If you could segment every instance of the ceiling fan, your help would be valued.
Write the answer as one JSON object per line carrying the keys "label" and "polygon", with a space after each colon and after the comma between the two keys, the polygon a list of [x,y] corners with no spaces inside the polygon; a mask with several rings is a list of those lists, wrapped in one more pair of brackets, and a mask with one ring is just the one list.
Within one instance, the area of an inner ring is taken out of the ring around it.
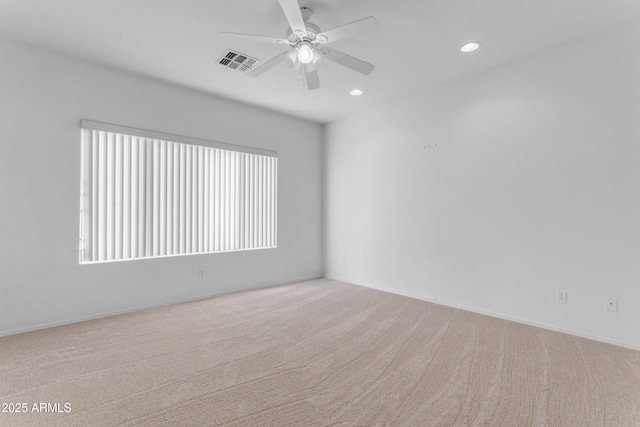
{"label": "ceiling fan", "polygon": [[311,8],[300,7],[297,0],[278,0],[290,26],[287,31],[287,39],[256,35],[225,32],[220,33],[221,37],[238,40],[289,45],[291,49],[276,56],[247,74],[252,77],[257,77],[281,62],[287,62],[289,66],[298,72],[303,85],[312,90],[320,87],[317,66],[319,61],[325,58],[365,75],[371,74],[375,66],[325,45],[346,38],[357,36],[378,30],[380,26],[375,17],[369,17],[326,31],[321,31],[318,26],[308,21],[312,14]]}

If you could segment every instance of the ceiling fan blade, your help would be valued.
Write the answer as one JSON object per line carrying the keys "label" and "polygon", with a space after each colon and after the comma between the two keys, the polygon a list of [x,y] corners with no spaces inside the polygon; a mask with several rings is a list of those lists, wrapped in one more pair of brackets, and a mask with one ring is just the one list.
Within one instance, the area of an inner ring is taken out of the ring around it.
{"label": "ceiling fan blade", "polygon": [[271,37],[257,35],[238,33],[222,32],[218,35],[223,38],[237,40],[254,42],[271,43],[288,44],[288,40]]}
{"label": "ceiling fan blade", "polygon": [[308,67],[306,71],[305,69],[305,79],[306,85],[308,90],[314,90],[319,88],[320,87],[320,83],[318,74],[317,70],[309,70]]}
{"label": "ceiling fan blade", "polygon": [[375,66],[359,59],[339,51],[335,49],[328,49],[327,48],[328,52],[325,56],[325,58],[332,61],[342,65],[353,70],[362,74],[367,75],[371,73],[374,70]]}
{"label": "ceiling fan blade", "polygon": [[246,74],[250,77],[257,77],[269,70],[279,63],[285,60],[288,51],[280,54],[267,61],[260,66],[253,70]]}
{"label": "ceiling fan blade", "polygon": [[316,36],[316,41],[319,43],[329,43],[347,38],[353,37],[376,31],[380,28],[380,25],[376,18],[372,17],[368,17],[363,19],[349,23],[321,33]]}
{"label": "ceiling fan blade", "polygon": [[300,10],[300,7],[297,0],[279,0],[280,5],[293,32],[301,32],[302,34],[306,34],[306,28],[303,17]]}

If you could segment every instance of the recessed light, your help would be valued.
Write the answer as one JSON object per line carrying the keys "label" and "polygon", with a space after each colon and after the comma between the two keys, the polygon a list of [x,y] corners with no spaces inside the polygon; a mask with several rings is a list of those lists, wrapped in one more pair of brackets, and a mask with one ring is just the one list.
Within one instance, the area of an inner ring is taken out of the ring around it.
{"label": "recessed light", "polygon": [[350,94],[353,96],[359,96],[363,94],[363,91],[359,89],[354,89],[350,91]]}
{"label": "recessed light", "polygon": [[472,41],[474,42],[470,42],[463,45],[460,50],[465,53],[473,52],[474,51],[478,49],[480,45],[480,43],[476,41]]}

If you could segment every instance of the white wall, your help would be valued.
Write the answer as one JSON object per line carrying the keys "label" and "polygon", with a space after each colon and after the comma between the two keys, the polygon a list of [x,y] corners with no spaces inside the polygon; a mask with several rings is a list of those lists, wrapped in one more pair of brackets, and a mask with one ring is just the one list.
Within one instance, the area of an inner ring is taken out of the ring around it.
{"label": "white wall", "polygon": [[[637,53],[640,25],[625,27],[568,45],[432,90],[424,91],[328,125],[325,130],[325,272],[326,276],[478,311],[537,324],[640,349],[640,57]],[[619,297],[619,313],[605,312],[605,297]],[[568,305],[555,303],[556,290],[568,290]]]}
{"label": "white wall", "polygon": [[[0,39],[0,197],[0,335],[122,311],[321,275],[321,126],[133,75],[103,68]],[[236,144],[275,150],[279,152],[278,248],[274,249],[78,266],[78,227],[80,142],[79,123],[81,118]],[[197,279],[198,267],[205,268],[205,279]]]}

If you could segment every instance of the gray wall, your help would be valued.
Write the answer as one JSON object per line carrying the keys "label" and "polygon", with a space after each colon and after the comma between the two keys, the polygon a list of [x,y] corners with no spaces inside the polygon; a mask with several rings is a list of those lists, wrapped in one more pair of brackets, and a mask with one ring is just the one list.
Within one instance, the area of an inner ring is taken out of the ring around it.
{"label": "gray wall", "polygon": [[[628,26],[494,69],[468,79],[418,93],[328,125],[325,131],[325,274],[330,277],[583,335],[640,349],[640,59],[637,53],[640,26]],[[619,313],[604,311],[606,297],[619,298]],[[557,290],[568,290],[568,304],[558,304],[555,299]]]}
{"label": "gray wall", "polygon": [[[0,215],[0,335],[123,311],[271,284],[287,282],[321,275],[321,129],[318,125],[140,77],[111,70],[0,39],[0,193],[2,200]],[[275,150],[279,152],[278,249],[201,255],[78,266],[78,227],[80,144],[79,122],[82,118],[229,143]],[[199,267],[205,268],[205,279],[197,279]]]}

